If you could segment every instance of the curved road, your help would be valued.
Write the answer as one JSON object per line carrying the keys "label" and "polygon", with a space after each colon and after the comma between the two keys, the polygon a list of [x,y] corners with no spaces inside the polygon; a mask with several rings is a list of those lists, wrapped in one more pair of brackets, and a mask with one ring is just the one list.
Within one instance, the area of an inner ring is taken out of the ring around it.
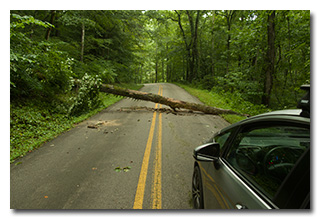
{"label": "curved road", "polygon": [[[168,108],[168,107],[144,101],[134,101],[130,99],[124,99],[71,129],[19,160],[19,165],[11,164],[10,181],[10,209],[171,209],[191,209],[191,183],[193,168],[193,149],[212,136],[215,132],[229,124],[218,116],[190,113],[175,114],[150,110],[150,108]],[[200,103],[198,99],[192,96],[178,86],[171,84],[164,83],[160,84],[146,84],[141,90],[185,101]]]}

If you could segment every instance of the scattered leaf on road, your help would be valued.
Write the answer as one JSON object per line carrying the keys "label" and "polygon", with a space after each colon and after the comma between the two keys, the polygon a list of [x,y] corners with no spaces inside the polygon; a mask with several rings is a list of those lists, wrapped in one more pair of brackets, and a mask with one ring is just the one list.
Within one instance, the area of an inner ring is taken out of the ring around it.
{"label": "scattered leaf on road", "polygon": [[114,170],[117,172],[121,172],[122,171],[126,172],[130,171],[131,167],[129,166],[123,168],[119,167],[116,167]]}
{"label": "scattered leaf on road", "polygon": [[124,166],[123,171],[126,172],[130,171],[131,167],[129,166],[125,167]]}

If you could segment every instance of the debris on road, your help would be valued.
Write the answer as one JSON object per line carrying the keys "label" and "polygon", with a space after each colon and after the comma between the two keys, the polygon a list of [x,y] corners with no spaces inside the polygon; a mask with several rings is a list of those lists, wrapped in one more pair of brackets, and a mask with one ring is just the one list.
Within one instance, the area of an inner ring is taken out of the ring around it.
{"label": "debris on road", "polygon": [[177,109],[187,109],[193,111],[198,111],[202,112],[206,114],[220,115],[221,114],[229,114],[244,115],[242,114],[231,110],[212,107],[201,104],[192,103],[165,97],[163,96],[145,92],[127,89],[107,84],[102,84],[100,88],[100,91],[107,93],[109,93],[120,96],[128,97],[137,100],[141,100],[148,101],[156,103],[158,103],[169,106],[173,111],[173,112],[177,112]]}

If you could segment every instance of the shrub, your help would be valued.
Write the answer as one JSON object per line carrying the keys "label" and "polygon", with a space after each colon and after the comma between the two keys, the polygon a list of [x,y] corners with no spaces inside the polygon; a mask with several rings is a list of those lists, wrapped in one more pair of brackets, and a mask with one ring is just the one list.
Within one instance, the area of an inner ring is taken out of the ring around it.
{"label": "shrub", "polygon": [[70,90],[75,89],[76,91],[75,90],[76,95],[71,97],[70,100],[72,104],[69,108],[69,114],[72,115],[80,115],[80,114],[93,109],[97,107],[101,104],[101,101],[99,97],[99,89],[101,85],[101,79],[97,76],[99,75],[91,76],[86,73],[82,78],[81,80],[76,80],[72,78],[71,79]]}

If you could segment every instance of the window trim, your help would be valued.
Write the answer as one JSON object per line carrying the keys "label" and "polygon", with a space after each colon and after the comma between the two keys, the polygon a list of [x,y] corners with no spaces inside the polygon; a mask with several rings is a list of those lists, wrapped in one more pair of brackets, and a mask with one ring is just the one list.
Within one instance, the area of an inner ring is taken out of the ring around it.
{"label": "window trim", "polygon": [[233,127],[223,132],[222,134],[228,133],[229,131],[231,132],[224,145],[222,148],[222,152],[221,150],[220,155],[221,158],[225,158],[226,154],[228,151],[230,147],[230,143],[232,143],[234,139],[239,132],[239,131],[241,128],[241,126],[236,126],[238,127]]}
{"label": "window trim", "polygon": [[228,145],[231,141],[232,142],[234,134],[237,132],[238,128],[239,127],[233,128],[235,127],[231,128],[225,131],[219,133],[213,137],[213,142],[216,143],[215,138],[218,136],[222,136],[230,132],[230,133],[225,142],[223,146],[220,146],[220,157],[224,157],[224,151],[225,153],[228,148],[229,148]]}

